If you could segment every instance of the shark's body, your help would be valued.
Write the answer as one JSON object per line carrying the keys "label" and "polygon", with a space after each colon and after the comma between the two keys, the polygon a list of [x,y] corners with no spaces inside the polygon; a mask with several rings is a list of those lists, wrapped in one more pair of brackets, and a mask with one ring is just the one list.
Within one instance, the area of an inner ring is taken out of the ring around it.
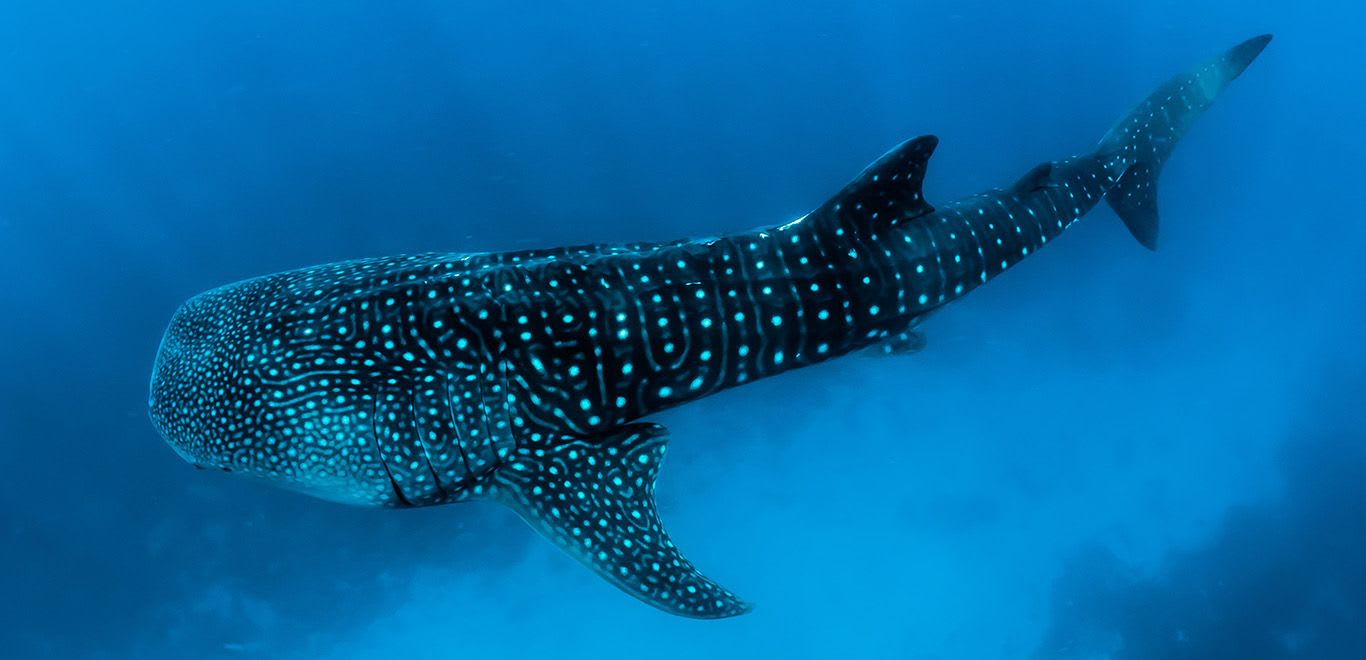
{"label": "shark's body", "polygon": [[1041,165],[1014,184],[933,209],[921,197],[921,182],[936,139],[918,138],[893,149],[821,208],[782,226],[704,240],[471,255],[435,254],[346,262],[262,277],[201,294],[183,305],[169,327],[154,369],[150,406],[155,423],[188,461],[265,478],[329,499],[370,505],[421,506],[487,498],[509,504],[545,535],[628,593],[675,614],[711,618],[743,613],[748,605],[692,568],[668,539],[655,513],[652,488],[668,435],[661,426],[635,420],[723,389],[879,344],[894,352],[915,345],[911,330],[928,313],[964,295],[1044,246],[1103,199],[1108,200],[1140,241],[1153,248],[1156,235],[1155,180],[1162,163],[1191,122],[1263,48],[1270,37],[1258,37],[1160,88],[1106,136],[1095,153]]}

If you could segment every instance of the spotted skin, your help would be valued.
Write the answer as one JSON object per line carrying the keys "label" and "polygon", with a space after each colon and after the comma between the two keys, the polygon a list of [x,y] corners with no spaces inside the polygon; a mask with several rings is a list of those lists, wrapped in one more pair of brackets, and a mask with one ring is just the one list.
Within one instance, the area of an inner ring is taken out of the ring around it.
{"label": "spotted skin", "polygon": [[183,458],[196,464],[258,477],[324,498],[357,504],[408,507],[487,499],[511,506],[541,533],[627,593],[673,614],[710,619],[744,613],[750,605],[697,571],[679,552],[658,518],[652,492],[669,434],[663,427],[637,420],[724,389],[877,345],[887,354],[914,352],[924,344],[915,327],[929,314],[1000,274],[1041,248],[1104,199],[1112,205],[1140,241],[1152,248],[1156,238],[1155,177],[1176,141],[1220,90],[1260,52],[1270,37],[1259,37],[1162,86],[1108,134],[1094,153],[1039,165],[1013,185],[932,208],[920,191],[935,137],[919,137],[891,150],[819,209],[780,226],[708,239],[481,254],[432,254],[352,261],[265,276],[199,294],[176,311],[155,362],[149,403],[154,424]]}

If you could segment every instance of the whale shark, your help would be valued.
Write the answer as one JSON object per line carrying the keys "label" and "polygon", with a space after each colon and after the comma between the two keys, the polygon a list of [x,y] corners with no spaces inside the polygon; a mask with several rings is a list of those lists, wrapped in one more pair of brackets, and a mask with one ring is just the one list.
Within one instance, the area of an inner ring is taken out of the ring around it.
{"label": "whale shark", "polygon": [[649,415],[746,383],[862,350],[901,354],[922,348],[921,321],[1037,252],[1103,201],[1144,247],[1157,248],[1157,180],[1163,165],[1191,124],[1264,49],[1271,36],[1254,37],[1160,86],[1082,155],[1041,163],[1010,185],[933,207],[921,193],[928,162],[939,141],[931,135],[907,140],[877,160],[810,214],[782,224],[712,238],[473,254],[438,253],[354,260],[257,277],[196,295],[178,307],[161,341],[151,376],[149,407],[153,425],[182,458],[199,467],[237,473],[333,501],[370,506],[415,507],[488,500],[512,508],[541,534],[627,594],[674,615],[718,619],[748,612],[750,604],[697,570],[672,542],[657,513],[653,491],[670,433]]}

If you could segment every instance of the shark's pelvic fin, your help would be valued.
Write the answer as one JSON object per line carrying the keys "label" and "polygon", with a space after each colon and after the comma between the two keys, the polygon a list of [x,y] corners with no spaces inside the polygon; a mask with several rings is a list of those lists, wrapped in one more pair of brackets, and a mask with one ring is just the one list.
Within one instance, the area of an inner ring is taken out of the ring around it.
{"label": "shark's pelvic fin", "polygon": [[1114,177],[1116,182],[1106,195],[1107,201],[1136,239],[1147,248],[1155,250],[1158,236],[1157,181],[1163,165],[1181,138],[1231,81],[1240,75],[1271,41],[1272,35],[1266,34],[1247,40],[1191,71],[1174,77],[1162,85],[1111,129],[1101,141],[1096,154],[1104,161],[1108,176]]}
{"label": "shark's pelvic fin", "polygon": [[1161,163],[1139,162],[1130,166],[1118,180],[1114,187],[1108,192],[1105,199],[1139,243],[1150,250],[1156,250],[1159,224],[1157,208],[1157,184]]}
{"label": "shark's pelvic fin", "polygon": [[935,209],[923,198],[922,187],[929,159],[938,143],[936,136],[921,136],[900,144],[863,170],[854,180],[822,206],[815,215],[828,214],[839,218],[856,227],[866,228],[874,232],[893,226],[899,222],[932,213]]}
{"label": "shark's pelvic fin", "polygon": [[499,476],[496,497],[514,509],[538,531],[623,591],[668,613],[697,618],[719,618],[744,614],[751,606],[700,573],[681,554],[666,533],[657,514],[653,494],[655,480],[666,449],[668,431],[658,424],[631,424],[605,436],[589,439],[567,438],[537,446],[519,449],[517,458]]}
{"label": "shark's pelvic fin", "polygon": [[901,356],[916,353],[924,349],[926,345],[926,339],[923,333],[915,330],[909,329],[900,333],[891,336],[881,343],[872,348],[871,354],[878,356]]}

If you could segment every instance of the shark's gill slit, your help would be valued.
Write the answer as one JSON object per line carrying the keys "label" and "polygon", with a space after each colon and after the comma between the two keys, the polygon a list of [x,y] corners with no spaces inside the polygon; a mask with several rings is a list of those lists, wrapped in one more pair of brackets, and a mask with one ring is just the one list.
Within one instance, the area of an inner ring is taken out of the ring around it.
{"label": "shark's gill slit", "polygon": [[377,391],[374,397],[371,419],[371,431],[374,439],[377,459],[387,479],[389,487],[395,497],[397,505],[403,507],[409,507],[413,504],[406,498],[397,482],[389,465],[385,450],[386,440],[380,431],[379,424],[379,402],[382,391]]}
{"label": "shark's gill slit", "polygon": [[447,404],[447,414],[449,418],[451,439],[448,451],[452,452],[458,456],[461,463],[464,467],[464,475],[456,484],[463,483],[473,478],[474,473],[471,469],[466,452],[466,441],[460,432],[461,425],[457,420],[457,412],[459,404],[459,396],[452,385],[450,373],[443,373],[442,377],[443,381],[443,396]]}
{"label": "shark's gill slit", "polygon": [[419,420],[418,407],[419,403],[416,391],[409,402],[409,418],[413,426],[415,442],[422,452],[426,465],[427,470],[433,481],[433,486],[442,502],[448,497],[440,475],[433,464],[429,444],[437,438],[428,438],[428,432],[435,433],[422,425]]}
{"label": "shark's gill slit", "polygon": [[513,434],[515,428],[512,408],[514,396],[509,377],[508,360],[504,357],[500,357],[498,361],[499,369],[499,381],[501,385],[501,393],[496,400],[500,403],[499,407],[500,415],[497,425],[503,428],[506,439],[501,441],[501,446],[495,446],[496,455],[500,460],[506,458],[516,447]]}

